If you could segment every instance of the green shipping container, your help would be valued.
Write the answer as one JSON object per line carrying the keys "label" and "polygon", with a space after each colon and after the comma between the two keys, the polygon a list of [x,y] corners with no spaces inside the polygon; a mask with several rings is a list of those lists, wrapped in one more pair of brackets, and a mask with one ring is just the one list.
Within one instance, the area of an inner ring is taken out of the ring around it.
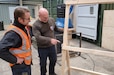
{"label": "green shipping container", "polygon": [[[89,40],[89,41],[94,43],[99,46],[101,46],[102,40],[102,30],[103,22],[103,18],[104,10],[114,10],[114,4],[99,4],[99,8],[98,15],[99,13],[98,17],[98,21],[97,34],[97,39],[98,40],[94,41]],[[63,0],[44,0],[43,3],[43,7],[47,8],[49,12],[49,15],[55,19],[56,19],[57,15],[57,6],[58,4],[62,4],[63,2]]]}
{"label": "green shipping container", "polygon": [[43,7],[47,8],[47,9],[49,12],[49,16],[54,18],[55,20],[57,16],[57,5],[59,4],[63,4],[63,0],[44,0],[43,3]]}
{"label": "green shipping container", "polygon": [[99,46],[101,46],[102,40],[102,32],[103,20],[104,10],[114,10],[114,4],[100,4],[99,6],[99,10],[98,23],[97,34],[98,36],[97,37],[96,44]]}

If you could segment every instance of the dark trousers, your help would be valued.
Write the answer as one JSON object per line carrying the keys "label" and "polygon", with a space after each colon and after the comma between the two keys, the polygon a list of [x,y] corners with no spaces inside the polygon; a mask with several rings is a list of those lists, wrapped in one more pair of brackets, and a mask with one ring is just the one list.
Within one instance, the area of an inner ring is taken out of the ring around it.
{"label": "dark trousers", "polygon": [[31,66],[29,65],[27,65],[23,63],[24,64],[17,64],[11,67],[13,75],[31,75]]}
{"label": "dark trousers", "polygon": [[55,47],[56,46],[50,46],[52,47],[44,48],[38,48],[38,50],[40,61],[40,67],[41,75],[46,75],[47,70],[46,67],[47,61],[47,57],[49,57],[49,74],[54,74],[55,73],[54,70],[56,64],[57,58]]}

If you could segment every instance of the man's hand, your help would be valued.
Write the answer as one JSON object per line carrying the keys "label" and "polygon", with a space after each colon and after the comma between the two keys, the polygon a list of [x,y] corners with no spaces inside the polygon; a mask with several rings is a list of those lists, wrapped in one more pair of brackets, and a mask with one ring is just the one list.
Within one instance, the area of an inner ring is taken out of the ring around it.
{"label": "man's hand", "polygon": [[56,39],[51,39],[51,43],[54,45],[57,45],[55,44],[60,43],[60,41]]}
{"label": "man's hand", "polygon": [[17,64],[22,64],[24,60],[23,58],[17,57]]}

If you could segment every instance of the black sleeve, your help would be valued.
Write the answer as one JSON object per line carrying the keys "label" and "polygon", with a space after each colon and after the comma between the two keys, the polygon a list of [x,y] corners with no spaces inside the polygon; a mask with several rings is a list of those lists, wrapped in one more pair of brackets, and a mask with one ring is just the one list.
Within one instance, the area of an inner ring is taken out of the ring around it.
{"label": "black sleeve", "polygon": [[6,33],[3,37],[0,42],[0,58],[1,58],[6,61],[12,63],[16,63],[17,62],[17,58],[9,52],[9,49],[12,48],[16,48],[20,47],[22,43],[22,39],[21,38],[17,33],[13,31],[10,31]]}
{"label": "black sleeve", "polygon": [[63,32],[63,30],[59,28],[55,25],[55,28],[54,29],[56,33],[62,34]]}

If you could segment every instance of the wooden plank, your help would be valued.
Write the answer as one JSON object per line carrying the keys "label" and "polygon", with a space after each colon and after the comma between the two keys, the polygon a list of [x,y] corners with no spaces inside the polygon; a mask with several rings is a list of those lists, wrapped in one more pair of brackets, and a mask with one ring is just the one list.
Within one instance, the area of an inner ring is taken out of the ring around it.
{"label": "wooden plank", "polygon": [[89,70],[79,68],[70,66],[70,70],[71,69],[84,72],[94,75],[109,75],[107,74],[101,73]]}
{"label": "wooden plank", "polygon": [[103,25],[103,27],[113,27],[114,29],[114,10],[104,10]]}
{"label": "wooden plank", "polygon": [[[65,71],[66,73],[65,68],[66,63],[65,65],[66,59],[66,51],[64,50],[62,50],[62,66],[61,70],[62,68],[61,73],[62,71],[61,75],[65,75]],[[67,70],[68,72],[68,69]]]}
{"label": "wooden plank", "polygon": [[109,50],[114,51],[114,38],[113,40],[114,36],[114,27],[103,27],[102,38],[102,47]]}
{"label": "wooden plank", "polygon": [[67,70],[68,74],[69,75],[71,75],[70,70],[70,64],[69,57],[70,59],[69,55],[69,51],[67,51],[66,56],[66,64],[67,62],[68,72]]}
{"label": "wooden plank", "polygon": [[67,46],[63,46],[62,49],[70,51],[75,51],[79,52],[88,53],[92,54],[105,56],[110,57],[114,57],[114,52],[105,51],[94,49],[83,48],[75,47]]}
{"label": "wooden plank", "polygon": [[75,28],[68,28],[68,31],[75,31]]}
{"label": "wooden plank", "polygon": [[[64,29],[63,42],[64,47],[66,45],[68,45],[68,23],[69,15],[69,11],[70,5],[67,5],[65,11],[65,23],[64,27],[65,25]],[[69,59],[67,55],[68,55],[68,51],[64,50],[62,50],[62,75],[65,75],[65,61],[67,64],[68,71],[67,71],[69,75],[70,73],[70,68],[68,67],[70,67],[69,63]],[[67,59],[67,60],[66,61],[66,59]]]}
{"label": "wooden plank", "polygon": [[67,1],[64,3],[70,5],[81,4],[101,4],[110,3],[114,3],[114,0],[76,0],[74,1]]}
{"label": "wooden plank", "polygon": [[63,41],[63,45],[68,45],[68,23],[69,15],[69,11],[70,5],[67,5],[65,11],[65,23],[64,27],[65,25],[64,30]]}
{"label": "wooden plank", "polygon": [[102,47],[110,50],[114,51],[114,38],[113,40],[114,36],[114,10],[105,10],[104,13],[104,18],[103,25],[102,38]]}

